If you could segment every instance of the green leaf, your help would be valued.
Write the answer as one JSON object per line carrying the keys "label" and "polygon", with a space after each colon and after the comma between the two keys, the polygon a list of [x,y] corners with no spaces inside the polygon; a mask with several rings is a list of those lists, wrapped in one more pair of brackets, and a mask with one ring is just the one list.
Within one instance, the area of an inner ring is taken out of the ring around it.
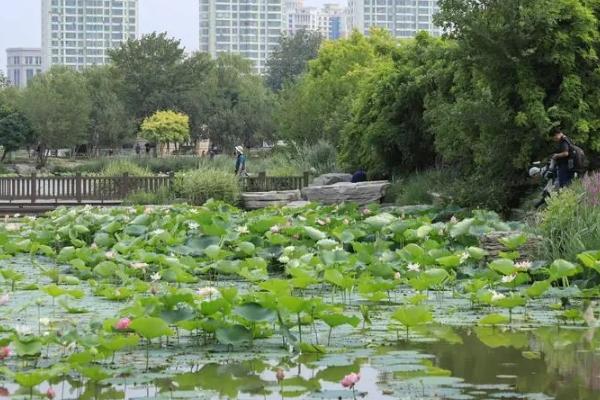
{"label": "green leaf", "polygon": [[100,263],[93,270],[95,274],[101,277],[106,278],[110,277],[114,275],[118,268],[117,264],[113,262],[109,261],[104,261]]}
{"label": "green leaf", "polygon": [[471,227],[474,221],[472,218],[468,218],[470,219],[465,219],[457,223],[450,228],[450,237],[455,238],[469,234],[470,227]]}
{"label": "green leaf", "polygon": [[41,341],[36,337],[22,337],[18,338],[15,338],[12,343],[16,352],[18,356],[36,356],[40,354],[43,346]]}
{"label": "green leaf", "polygon": [[216,337],[219,342],[226,345],[236,345],[253,341],[252,340],[252,333],[245,327],[241,325],[235,325],[228,327],[220,328],[216,330]]}
{"label": "green leaf", "polygon": [[250,321],[256,322],[265,321],[272,321],[276,318],[276,314],[273,310],[265,308],[257,303],[252,302],[250,303],[246,303],[239,306],[234,309],[235,313]]}
{"label": "green leaf", "polygon": [[509,323],[509,319],[507,316],[500,314],[488,314],[480,319],[478,322],[479,325],[490,325],[494,326],[499,325],[503,325]]}
{"label": "green leaf", "polygon": [[549,269],[550,276],[552,280],[554,280],[569,277],[578,274],[578,269],[576,265],[568,261],[561,259],[559,259],[554,261],[551,265]]}
{"label": "green leaf", "polygon": [[317,229],[312,227],[306,226],[304,229],[307,236],[316,241],[318,241],[326,238],[327,236],[325,233]]}
{"label": "green leaf", "polygon": [[500,307],[510,309],[520,306],[526,305],[526,300],[523,296],[519,294],[514,293],[510,295],[494,301],[493,304]]}
{"label": "green leaf", "polygon": [[470,258],[475,259],[473,260],[479,261],[486,257],[488,253],[484,250],[478,247],[470,247],[466,250],[469,254]]}
{"label": "green leaf", "polygon": [[527,235],[524,233],[519,233],[521,234],[516,234],[506,237],[499,239],[499,242],[503,244],[505,246],[510,250],[516,250],[521,247],[525,244],[527,243],[528,239]]}
{"label": "green leaf", "polygon": [[549,289],[551,285],[549,281],[545,280],[543,281],[537,281],[533,283],[530,287],[526,289],[526,294],[531,298],[536,298],[541,296]]}
{"label": "green leaf", "polygon": [[433,316],[429,309],[425,306],[404,306],[397,309],[390,317],[399,322],[403,325],[407,327],[412,327],[429,323],[433,320]]}
{"label": "green leaf", "polygon": [[27,388],[32,388],[51,378],[52,374],[49,370],[40,369],[29,372],[19,372],[15,373],[15,381],[20,385]]}
{"label": "green leaf", "polygon": [[454,268],[459,266],[461,262],[461,260],[460,256],[456,255],[449,255],[451,256],[440,257],[442,258],[437,258],[436,261],[439,265],[449,268]]}
{"label": "green leaf", "polygon": [[167,323],[160,318],[152,317],[145,317],[141,318],[137,318],[131,323],[130,328],[141,336],[145,338],[150,340],[158,337],[165,336],[170,336],[172,333]]}
{"label": "green leaf", "polygon": [[301,353],[306,354],[325,354],[327,351],[325,347],[320,345],[303,342],[302,341],[299,345],[299,346]]}
{"label": "green leaf", "polygon": [[517,271],[517,269],[514,264],[512,260],[501,258],[503,259],[497,259],[493,261],[489,264],[489,268],[496,272],[506,276],[506,275],[510,275]]}
{"label": "green leaf", "polygon": [[353,316],[348,317],[342,314],[326,312],[326,313],[321,314],[319,318],[324,322],[330,327],[333,328],[346,324],[356,328],[360,322],[360,318]]}
{"label": "green leaf", "polygon": [[109,378],[113,376],[108,372],[108,371],[98,366],[81,366],[77,369],[81,374],[89,379],[94,382],[100,382]]}
{"label": "green leaf", "polygon": [[599,273],[600,273],[600,251],[587,251],[582,253],[577,256],[578,259],[585,267],[593,269]]}

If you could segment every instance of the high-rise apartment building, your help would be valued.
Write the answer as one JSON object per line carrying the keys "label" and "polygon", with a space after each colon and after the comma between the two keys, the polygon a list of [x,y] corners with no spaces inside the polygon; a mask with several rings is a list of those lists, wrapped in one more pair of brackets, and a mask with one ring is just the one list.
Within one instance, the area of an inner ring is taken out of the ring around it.
{"label": "high-rise apartment building", "polygon": [[300,1],[287,9],[287,33],[293,35],[300,30],[315,31],[320,32],[323,38],[328,39],[337,39],[345,35],[346,28],[346,13],[344,8],[337,4],[325,4],[322,9],[311,7],[304,7]]}
{"label": "high-rise apartment building", "polygon": [[43,71],[54,65],[63,65],[80,70],[89,66],[106,64],[109,60],[108,50],[117,47],[127,40],[136,38],[138,34],[138,0],[42,0],[42,57]]}
{"label": "high-rise apartment building", "polygon": [[20,88],[24,88],[34,76],[42,72],[42,62],[41,49],[37,48],[10,48],[6,50],[7,58],[7,76],[9,84]]}
{"label": "high-rise apartment building", "polygon": [[224,53],[238,54],[252,61],[256,72],[261,73],[265,72],[267,60],[277,45],[281,36],[285,29],[284,20],[284,0],[200,0],[200,51],[209,53],[214,57]]}
{"label": "high-rise apartment building", "polygon": [[433,18],[439,9],[437,0],[349,0],[349,28],[367,34],[372,27],[380,27],[386,29],[391,32],[393,36],[401,38],[408,38],[413,37],[420,31],[426,31],[435,36],[441,35],[441,29],[433,24]]}

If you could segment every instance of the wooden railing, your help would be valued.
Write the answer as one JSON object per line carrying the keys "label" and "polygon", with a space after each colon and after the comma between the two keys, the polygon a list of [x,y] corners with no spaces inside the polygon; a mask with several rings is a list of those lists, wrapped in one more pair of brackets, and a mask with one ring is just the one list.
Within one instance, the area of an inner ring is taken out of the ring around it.
{"label": "wooden railing", "polygon": [[243,177],[241,181],[243,191],[248,192],[284,191],[285,190],[299,190],[307,186],[310,182],[310,173],[306,172],[301,176],[276,177],[272,176],[268,176],[263,171],[256,176]]}
{"label": "wooden railing", "polygon": [[[132,177],[127,174],[119,177],[83,176],[79,173],[73,176],[39,176],[34,173],[29,176],[0,177],[0,200],[9,201],[28,201],[32,202],[52,200],[56,202],[65,201],[81,203],[88,201],[98,202],[109,201],[123,201],[129,194],[140,191],[154,192],[164,187],[172,188],[174,180],[173,172],[167,176]],[[242,191],[251,192],[298,190],[309,185],[310,175],[307,171],[301,176],[279,177],[269,177],[264,173],[260,173],[256,176],[252,176],[241,178],[240,183]]]}
{"label": "wooden railing", "polygon": [[120,177],[83,176],[79,173],[73,176],[64,176],[60,177],[50,176],[38,176],[34,173],[30,176],[0,177],[0,200],[14,201],[19,200],[28,200],[34,203],[39,200],[74,201],[81,203],[87,201],[116,201],[125,199],[129,194],[139,191],[154,192],[163,187],[171,187],[173,180],[173,174],[166,176],[133,177],[126,174]]}

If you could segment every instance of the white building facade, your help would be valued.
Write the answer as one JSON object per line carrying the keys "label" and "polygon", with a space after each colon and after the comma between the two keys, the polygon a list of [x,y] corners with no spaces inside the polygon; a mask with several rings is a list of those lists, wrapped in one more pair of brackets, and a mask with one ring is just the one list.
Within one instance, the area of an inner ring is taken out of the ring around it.
{"label": "white building facade", "polygon": [[96,65],[103,65],[109,62],[108,50],[118,47],[129,39],[135,39],[138,35],[138,0],[42,0],[42,67],[44,71],[55,65],[67,66],[79,70]]}
{"label": "white building facade", "polygon": [[226,53],[237,54],[253,62],[256,73],[265,73],[267,60],[277,46],[280,38],[285,29],[284,18],[284,0],[200,0],[200,51],[208,53],[213,57]]}
{"label": "white building facade", "polygon": [[10,48],[6,50],[7,60],[7,78],[10,85],[21,88],[25,88],[34,76],[40,74],[42,71],[42,62],[41,49],[37,48]]}
{"label": "white building facade", "polygon": [[356,30],[367,35],[372,27],[378,27],[386,29],[395,37],[400,38],[409,38],[414,37],[419,31],[425,31],[434,36],[440,36],[442,32],[441,28],[437,27],[433,22],[434,15],[439,11],[438,0],[349,0],[349,13],[348,24],[350,30]]}
{"label": "white building facade", "polygon": [[322,37],[326,39],[337,39],[346,35],[346,9],[338,4],[325,4],[322,9],[311,7],[304,7],[302,1],[294,3],[289,3],[286,11],[287,19],[287,34],[293,35],[302,30],[321,32]]}

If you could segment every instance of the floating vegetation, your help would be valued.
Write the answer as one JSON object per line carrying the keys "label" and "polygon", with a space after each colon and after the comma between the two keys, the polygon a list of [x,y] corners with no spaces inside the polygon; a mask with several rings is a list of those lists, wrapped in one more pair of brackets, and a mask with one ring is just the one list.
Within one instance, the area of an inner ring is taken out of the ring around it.
{"label": "floating vegetation", "polygon": [[[595,334],[597,289],[580,287],[578,277],[583,270],[600,271],[600,252],[591,249],[574,260],[523,260],[518,250],[528,241],[519,224],[502,222],[496,214],[477,211],[467,218],[439,223],[431,210],[405,216],[401,210],[346,205],[244,212],[222,203],[210,202],[203,206],[59,209],[41,218],[28,218],[0,226],[1,287],[0,302],[0,368],[2,392],[15,398],[45,397],[94,399],[133,398],[451,398],[597,398],[600,382],[592,371],[600,360],[595,351],[600,341]],[[502,243],[509,250],[491,258],[479,245],[479,237],[492,231],[508,231]]]}

